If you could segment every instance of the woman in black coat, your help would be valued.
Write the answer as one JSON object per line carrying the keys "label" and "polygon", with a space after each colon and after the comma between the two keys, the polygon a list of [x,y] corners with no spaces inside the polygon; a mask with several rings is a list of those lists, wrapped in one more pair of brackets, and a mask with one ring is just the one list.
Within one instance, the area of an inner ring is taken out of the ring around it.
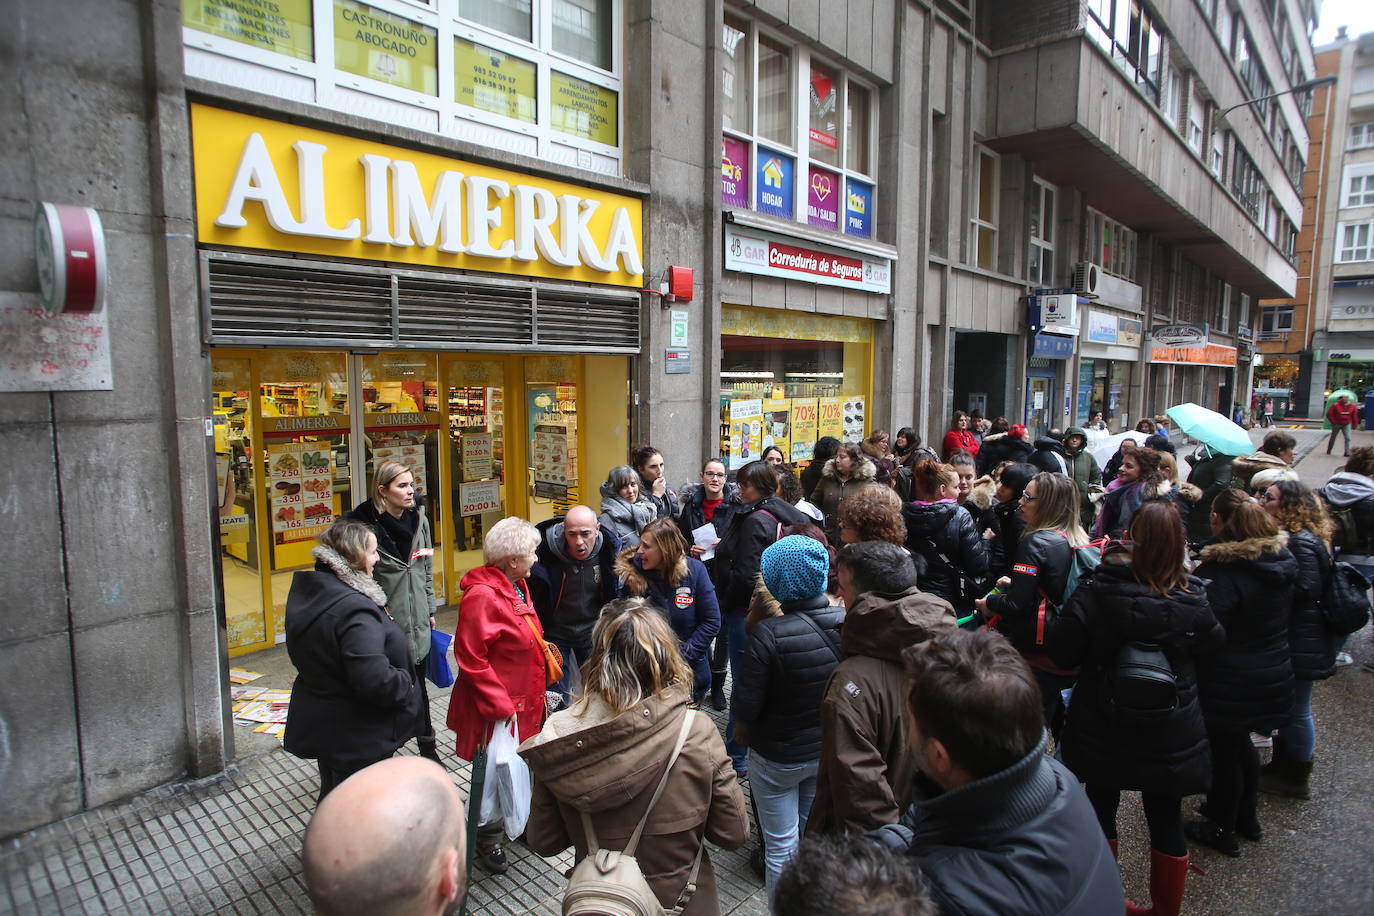
{"label": "woman in black coat", "polygon": [[824,436],[817,440],[813,449],[813,456],[807,466],[801,470],[799,477],[805,499],[809,500],[813,491],[820,481],[824,467],[829,460],[834,457],[841,444],[839,439],[829,436]]}
{"label": "woman in black coat", "polygon": [[1213,778],[1203,819],[1185,825],[1186,835],[1232,857],[1240,855],[1236,834],[1258,841],[1261,831],[1257,818],[1258,755],[1249,733],[1266,733],[1285,724],[1291,707],[1294,684],[1288,633],[1299,566],[1286,546],[1288,538],[1262,508],[1240,489],[1230,489],[1215,497],[1209,523],[1218,541],[1203,548],[1196,574],[1207,582],[1208,600],[1227,637],[1225,645],[1199,661],[1200,694],[1213,757]]}
{"label": "woman in black coat", "polygon": [[914,469],[912,482],[915,499],[902,509],[907,531],[906,546],[913,556],[922,557],[924,571],[920,576],[920,590],[939,596],[950,602],[960,617],[969,614],[988,574],[988,552],[985,540],[979,536],[972,518],[957,502],[958,473],[950,465],[923,461]]}
{"label": "woman in black coat", "polygon": [[1288,547],[1298,565],[1294,604],[1289,624],[1289,648],[1296,683],[1288,721],[1274,736],[1272,762],[1261,769],[1260,790],[1305,799],[1310,797],[1309,780],[1313,762],[1316,736],[1311,707],[1312,691],[1316,682],[1333,676],[1336,670],[1335,658],[1343,638],[1329,629],[1318,603],[1331,574],[1332,560],[1330,551],[1331,525],[1311,490],[1295,480],[1282,480],[1269,486],[1261,498],[1264,508],[1289,535]]}
{"label": "woman in black coat", "polygon": [[1021,512],[1026,528],[1020,539],[1010,575],[996,580],[1000,592],[977,600],[975,606],[989,626],[1000,631],[1027,660],[1041,689],[1045,724],[1057,738],[1062,727],[1063,711],[1062,691],[1074,684],[1076,671],[1055,665],[1048,652],[1049,608],[1041,615],[1042,600],[1058,606],[1062,601],[1074,559],[1074,550],[1089,541],[1080,524],[1078,488],[1071,478],[1059,473],[1039,472],[1027,485],[1021,497]]}
{"label": "woman in black coat", "polygon": [[[731,678],[737,685],[748,641],[744,623],[752,597],[763,551],[777,540],[783,528],[810,520],[776,494],[779,479],[775,470],[763,461],[752,461],[739,469],[736,480],[738,504],[731,516],[728,527],[716,549],[715,561],[711,569],[721,616],[722,632],[727,634]],[[734,716],[732,712],[726,731],[726,747],[738,772],[747,773],[746,748],[733,740]]]}
{"label": "woman in black coat", "polygon": [[[1189,863],[1181,816],[1182,796],[1204,792],[1210,786],[1211,772],[1207,735],[1199,702],[1195,655],[1221,646],[1226,636],[1208,605],[1204,583],[1184,569],[1185,538],[1171,507],[1149,503],[1136,514],[1130,529],[1131,546],[1111,544],[1094,574],[1075,591],[1051,636],[1051,656],[1062,668],[1081,668],[1063,733],[1064,760],[1082,782],[1113,852],[1117,842],[1117,811],[1122,790],[1140,790],[1151,842],[1151,887],[1155,913],[1178,913]],[[1141,715],[1113,696],[1112,680],[1122,648],[1130,642],[1160,647],[1174,675],[1176,706],[1157,715]]]}
{"label": "woman in black coat", "polygon": [[286,606],[286,644],[289,658],[297,670],[283,741],[285,749],[297,757],[317,760],[321,784],[319,800],[350,774],[391,756],[400,745],[422,733],[423,700],[406,634],[382,609],[386,595],[370,574],[378,559],[376,536],[365,523],[341,518],[320,536],[321,544],[311,551],[316,560],[315,570],[295,572]]}

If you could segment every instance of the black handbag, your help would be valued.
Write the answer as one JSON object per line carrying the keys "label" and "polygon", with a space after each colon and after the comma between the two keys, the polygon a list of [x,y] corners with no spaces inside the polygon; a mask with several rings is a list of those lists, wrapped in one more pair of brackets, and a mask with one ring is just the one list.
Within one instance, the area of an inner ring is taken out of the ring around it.
{"label": "black handbag", "polygon": [[1178,707],[1178,686],[1171,664],[1159,645],[1131,641],[1124,644],[1117,655],[1106,679],[1107,699],[1113,711],[1122,716],[1139,720],[1163,718]]}

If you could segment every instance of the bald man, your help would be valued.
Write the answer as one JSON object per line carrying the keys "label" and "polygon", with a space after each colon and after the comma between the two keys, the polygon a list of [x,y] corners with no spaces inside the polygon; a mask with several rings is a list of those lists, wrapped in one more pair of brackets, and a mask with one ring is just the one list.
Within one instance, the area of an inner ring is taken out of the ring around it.
{"label": "bald man", "polygon": [[305,833],[304,849],[305,882],[319,916],[447,916],[458,912],[466,888],[465,823],[462,800],[443,767],[424,758],[400,757],[373,764],[343,781],[320,803]]}
{"label": "bald man", "polygon": [[615,557],[621,546],[619,539],[612,531],[599,524],[596,513],[586,505],[571,507],[563,518],[546,521],[538,525],[542,539],[536,551],[537,561],[528,579],[530,598],[543,626],[545,638],[556,645],[563,654],[565,677],[551,688],[558,691],[566,704],[569,695],[568,678],[590,654],[591,631],[602,607],[616,597],[617,580],[613,570]]}

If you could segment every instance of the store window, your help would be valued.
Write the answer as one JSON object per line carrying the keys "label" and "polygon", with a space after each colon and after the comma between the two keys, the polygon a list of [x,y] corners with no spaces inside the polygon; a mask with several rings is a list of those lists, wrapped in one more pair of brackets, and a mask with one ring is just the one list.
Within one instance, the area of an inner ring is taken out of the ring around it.
{"label": "store window", "polygon": [[615,175],[621,161],[621,0],[357,0],[274,0],[271,18],[251,14],[240,0],[182,0],[187,73],[216,82],[251,83],[256,89],[351,114],[364,110],[409,128],[458,137],[503,150]]}
{"label": "store window", "polygon": [[1343,263],[1368,261],[1374,259],[1371,255],[1371,235],[1374,231],[1374,222],[1362,222],[1364,223],[1342,224],[1338,230],[1337,261]]}
{"label": "store window", "polygon": [[1138,238],[1136,233],[1099,212],[1088,208],[1085,259],[1097,264],[1104,270],[1116,276],[1134,282],[1136,277],[1136,253]]}
{"label": "store window", "polygon": [[722,47],[722,205],[756,211],[861,238],[873,238],[875,194],[873,150],[878,104],[873,89],[803,47],[792,45],[743,18],[728,15],[724,17]]}
{"label": "store window", "polygon": [[1054,243],[1056,212],[1056,191],[1054,187],[1036,178],[1032,186],[1029,227],[1030,245],[1028,264],[1028,281],[1031,285],[1044,287],[1053,286],[1055,277],[1054,262]]}
{"label": "store window", "polygon": [[1000,181],[1000,160],[997,155],[982,147],[975,147],[976,166],[973,176],[971,230],[973,251],[971,261],[981,268],[991,270],[996,268]]}
{"label": "store window", "polygon": [[721,423],[720,452],[732,470],[760,456],[766,447],[777,445],[792,462],[804,464],[810,459],[817,439],[828,435],[855,444],[868,434],[872,383],[873,322],[861,319],[725,305],[722,309]]}

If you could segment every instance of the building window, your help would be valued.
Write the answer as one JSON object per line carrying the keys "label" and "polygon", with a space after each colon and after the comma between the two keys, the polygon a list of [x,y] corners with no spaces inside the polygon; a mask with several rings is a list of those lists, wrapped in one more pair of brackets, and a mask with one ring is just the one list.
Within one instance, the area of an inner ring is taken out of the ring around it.
{"label": "building window", "polygon": [[1261,309],[1260,320],[1260,326],[1261,334],[1277,334],[1293,330],[1294,307],[1262,308]]}
{"label": "building window", "polygon": [[1341,263],[1360,262],[1372,260],[1370,243],[1371,231],[1374,227],[1374,222],[1343,224],[1339,227],[1337,262]]}
{"label": "building window", "polygon": [[[350,114],[360,113],[410,129],[451,136],[498,150],[607,174],[621,172],[621,40],[624,0],[281,0],[271,3],[228,3],[223,0],[182,0],[186,73],[208,80],[240,84]],[[272,17],[248,17],[247,7],[271,8]]]}
{"label": "building window", "polygon": [[1037,179],[1033,182],[1030,209],[1029,232],[1028,282],[1033,286],[1045,287],[1054,286],[1055,272],[1054,244],[1057,214],[1056,207],[1057,194],[1054,187]]}
{"label": "building window", "polygon": [[[1347,178],[1346,193],[1341,207],[1349,208],[1374,205],[1374,168],[1363,174],[1352,174]],[[1365,171],[1367,167],[1360,167],[1360,171]]]}
{"label": "building window", "polygon": [[976,165],[974,176],[972,218],[973,255],[971,261],[981,268],[993,270],[996,266],[999,201],[999,182],[1000,161],[997,155],[982,147],[975,147]]}
{"label": "building window", "polygon": [[765,214],[863,238],[873,238],[875,222],[874,133],[877,128],[877,99],[874,90],[799,46],[793,46],[744,19],[727,14],[724,20],[722,90],[722,205],[751,209]]}
{"label": "building window", "polygon": [[1188,124],[1186,136],[1188,144],[1199,156],[1203,156],[1203,141],[1207,104],[1203,97],[1195,88],[1189,95],[1188,116]]}
{"label": "building window", "polygon": [[1265,186],[1259,172],[1252,159],[1238,143],[1233,145],[1230,179],[1232,193],[1245,211],[1258,222],[1261,217],[1265,195]]}
{"label": "building window", "polygon": [[1229,333],[1231,317],[1231,303],[1232,287],[1224,282],[1220,286],[1220,297],[1219,320],[1220,330],[1224,333]]}
{"label": "building window", "polygon": [[1159,105],[1163,63],[1166,58],[1165,40],[1152,11],[1139,0],[1088,0],[1088,34],[1135,82],[1143,86],[1152,101]]}
{"label": "building window", "polygon": [[1136,275],[1136,260],[1137,234],[1131,230],[1089,207],[1087,219],[1087,244],[1085,260],[1098,264],[1102,269],[1114,275],[1134,282]]}
{"label": "building window", "polygon": [[1348,145],[1349,149],[1358,149],[1374,146],[1374,121],[1351,124]]}
{"label": "building window", "polygon": [[1225,154],[1228,132],[1214,129],[1211,140],[1211,157],[1209,165],[1214,175],[1219,179],[1223,178],[1225,159]]}

